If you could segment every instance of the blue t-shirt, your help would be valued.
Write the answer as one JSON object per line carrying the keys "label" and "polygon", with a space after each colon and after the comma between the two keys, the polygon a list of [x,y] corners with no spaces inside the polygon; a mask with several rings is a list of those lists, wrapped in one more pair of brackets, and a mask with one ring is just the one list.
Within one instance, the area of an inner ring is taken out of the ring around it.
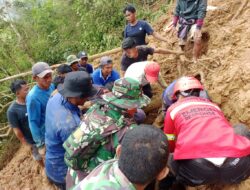
{"label": "blue t-shirt", "polygon": [[37,147],[40,147],[44,145],[45,133],[45,118],[46,106],[49,98],[54,89],[54,85],[52,83],[48,90],[46,90],[42,89],[36,85],[34,86],[28,94],[26,100],[27,109],[29,125],[32,135],[33,139],[35,142]]}
{"label": "blue t-shirt", "polygon": [[61,183],[65,183],[65,177],[67,173],[67,167],[64,161],[65,150],[62,145],[72,132],[77,128],[80,123],[80,111],[78,107],[68,102],[59,92],[49,99],[47,106],[45,124],[46,131],[45,136],[46,152],[45,163],[46,175],[51,179],[56,182]]}
{"label": "blue t-shirt", "polygon": [[84,66],[83,66],[79,64],[78,67],[80,68],[84,68],[86,71],[87,72],[90,74],[92,74],[94,70],[92,65],[88,63]]}
{"label": "blue t-shirt", "polygon": [[124,34],[124,38],[131,37],[133,37],[136,43],[136,45],[146,45],[145,39],[146,35],[152,35],[154,31],[151,26],[147,22],[142,20],[138,20],[136,25],[132,26],[129,24],[125,27]]}
{"label": "blue t-shirt", "polygon": [[93,83],[97,85],[104,86],[109,83],[113,83],[115,81],[120,78],[120,77],[119,73],[115,70],[112,70],[111,74],[106,78],[106,80],[103,78],[102,73],[100,68],[96,70],[95,70],[92,75]]}

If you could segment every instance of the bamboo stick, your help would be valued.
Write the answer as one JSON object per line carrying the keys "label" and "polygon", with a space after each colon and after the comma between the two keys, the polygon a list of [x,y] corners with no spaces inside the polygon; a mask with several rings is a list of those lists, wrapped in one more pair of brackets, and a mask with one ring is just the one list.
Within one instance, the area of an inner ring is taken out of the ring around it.
{"label": "bamboo stick", "polygon": [[[103,56],[110,55],[120,52],[123,49],[119,48],[117,48],[104,52],[90,56],[89,59],[92,60],[97,59]],[[11,76],[1,79],[0,78],[0,83],[3,82],[14,79],[21,77],[27,76],[32,74],[32,72],[30,71],[22,73],[15,75]],[[62,64],[56,64],[51,66],[52,69],[56,69],[57,67],[61,65]]]}

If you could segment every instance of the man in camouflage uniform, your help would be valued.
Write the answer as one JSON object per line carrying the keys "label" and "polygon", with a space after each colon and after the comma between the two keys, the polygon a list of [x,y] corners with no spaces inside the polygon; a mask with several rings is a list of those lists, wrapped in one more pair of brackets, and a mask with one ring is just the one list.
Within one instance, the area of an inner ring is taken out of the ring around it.
{"label": "man in camouflage uniform", "polygon": [[116,152],[119,160],[115,159],[107,161],[103,163],[97,167],[82,181],[73,189],[76,190],[95,190],[99,189],[106,190],[130,190],[143,189],[152,181],[156,179],[159,180],[163,179],[168,173],[167,163],[168,157],[168,145],[166,137],[161,130],[153,126],[146,125],[142,125],[138,127],[128,131],[125,135],[121,143],[117,148]]}
{"label": "man in camouflage uniform", "polygon": [[66,151],[65,158],[65,162],[69,167],[68,173],[66,179],[67,190],[77,184],[92,171],[95,167],[106,160],[114,158],[115,154],[115,150],[127,130],[136,126],[135,124],[134,115],[137,109],[147,105],[151,101],[148,97],[142,94],[141,88],[139,84],[136,80],[129,78],[122,78],[115,81],[112,92],[102,95],[102,99],[97,101],[87,112],[84,116],[83,120],[79,127],[70,136],[63,145]]}

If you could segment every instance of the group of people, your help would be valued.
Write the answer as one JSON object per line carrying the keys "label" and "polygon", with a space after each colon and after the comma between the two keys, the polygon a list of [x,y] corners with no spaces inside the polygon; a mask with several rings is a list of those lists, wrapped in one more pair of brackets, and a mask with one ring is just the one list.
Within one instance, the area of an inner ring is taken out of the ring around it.
{"label": "group of people", "polygon": [[[20,79],[11,83],[11,90],[16,96],[16,100],[12,103],[7,112],[8,121],[17,137],[21,142],[29,147],[35,160],[44,166],[48,180],[60,189],[92,190],[97,189],[124,189],[132,190],[153,189],[155,181],[167,182],[168,185],[178,184],[183,187],[207,184],[232,184],[239,183],[250,176],[250,131],[244,124],[238,124],[233,127],[226,119],[218,106],[211,102],[207,92],[199,80],[194,77],[186,76],[177,79],[169,85],[166,84],[160,70],[160,65],[156,62],[147,60],[148,56],[155,53],[168,54],[182,54],[182,52],[146,46],[145,35],[151,35],[160,40],[165,41],[146,21],[136,20],[136,10],[131,4],[124,9],[124,14],[128,22],[124,32],[124,39],[122,43],[121,76],[113,67],[112,57],[105,56],[101,58],[99,68],[95,70],[92,65],[88,63],[88,54],[84,51],[67,57],[67,63],[60,65],[57,69],[57,75],[52,79],[52,70],[46,62],[39,62],[33,65],[32,70],[33,79],[36,83],[30,91],[26,82]],[[200,31],[206,11],[206,0],[199,1],[195,0],[188,1],[178,0],[173,23],[174,28],[177,24],[178,19],[180,24],[179,35],[185,31],[186,35],[180,40],[185,41],[191,28],[195,25],[195,37],[194,56],[196,56],[200,38]],[[162,115],[164,122],[162,130],[152,125],[143,124],[146,116],[142,108],[148,105],[153,95],[151,84],[156,82],[165,89],[162,97],[163,107]]]}

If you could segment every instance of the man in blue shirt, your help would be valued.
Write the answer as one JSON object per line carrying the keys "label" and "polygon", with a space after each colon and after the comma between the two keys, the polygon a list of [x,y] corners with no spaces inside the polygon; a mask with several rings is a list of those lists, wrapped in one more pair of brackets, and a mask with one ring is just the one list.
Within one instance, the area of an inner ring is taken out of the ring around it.
{"label": "man in blue shirt", "polygon": [[88,72],[90,74],[92,74],[94,70],[92,65],[88,63],[88,56],[86,52],[85,51],[81,51],[80,53],[79,51],[77,58],[78,56],[79,62],[78,67],[81,67],[85,69],[87,73]]}
{"label": "man in blue shirt", "polygon": [[52,83],[51,85],[52,79],[52,71],[48,64],[44,62],[39,62],[34,65],[33,64],[32,70],[33,80],[35,80],[36,84],[31,90],[28,94],[26,100],[28,117],[29,125],[32,135],[33,139],[35,143],[38,148],[39,153],[43,156],[45,155],[45,116],[46,106],[49,98],[54,89],[54,85]]}
{"label": "man in blue shirt", "polygon": [[134,6],[130,5],[129,5],[124,8],[123,12],[128,22],[128,24],[125,28],[124,33],[124,38],[131,37],[133,37],[136,43],[136,45],[146,45],[145,38],[146,38],[146,34],[149,35],[151,35],[157,39],[162,41],[167,42],[167,40],[161,36],[156,32],[152,29],[152,28],[146,21],[142,20],[137,20],[136,17],[136,10]]}
{"label": "man in blue shirt", "polygon": [[105,56],[101,58],[100,63],[100,68],[94,71],[92,75],[94,85],[95,84],[101,86],[106,86],[111,84],[109,83],[113,84],[115,80],[119,79],[120,77],[119,73],[115,70],[113,68],[113,63],[111,58],[107,56]]}
{"label": "man in blue shirt", "polygon": [[95,95],[97,91],[92,85],[90,76],[87,72],[83,71],[77,71],[66,74],[66,76],[63,85],[58,86],[58,93],[57,93],[49,99],[47,106],[45,123],[46,129],[45,139],[46,149],[46,157],[45,164],[46,174],[49,180],[53,183],[60,189],[65,189],[65,178],[67,171],[67,167],[64,161],[64,157],[65,151],[62,145],[63,143],[68,137],[76,128],[80,123],[80,117],[81,115],[78,106],[83,104],[87,101],[89,97]]}

